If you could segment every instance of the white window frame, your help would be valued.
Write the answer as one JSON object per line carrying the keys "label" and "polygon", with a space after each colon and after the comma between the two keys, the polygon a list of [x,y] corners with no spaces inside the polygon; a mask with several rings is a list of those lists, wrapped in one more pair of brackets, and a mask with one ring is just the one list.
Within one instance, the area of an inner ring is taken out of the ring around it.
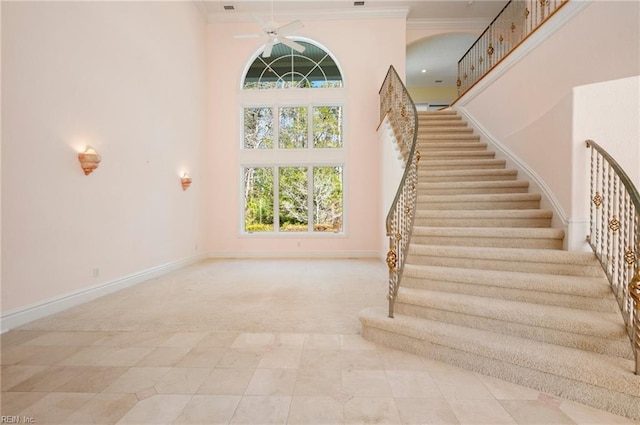
{"label": "white window frame", "polygon": [[[239,83],[238,95],[239,103],[238,120],[239,126],[238,130],[239,138],[238,144],[239,202],[239,226],[238,231],[241,236],[256,237],[345,237],[348,231],[347,226],[348,203],[345,195],[348,184],[348,167],[347,163],[348,143],[348,128],[347,124],[348,108],[344,73],[341,66],[328,49],[312,40],[296,37],[296,39],[314,44],[329,54],[338,67],[342,77],[342,87],[316,88],[243,89],[245,76],[251,65],[263,49],[258,49],[247,63]],[[274,230],[267,232],[249,232],[245,231],[244,178],[244,169],[250,167],[274,167],[274,216]],[[307,167],[308,179],[308,198],[309,230],[305,232],[279,232],[279,195],[278,186],[279,178],[278,167]],[[317,232],[313,230],[313,167],[342,167],[343,198],[342,203],[342,230],[338,232]],[[244,109],[255,107],[274,107],[273,140],[273,149],[244,149]],[[340,106],[342,110],[342,146],[338,148],[313,148],[313,106]],[[308,142],[306,148],[294,149],[283,149],[279,147],[279,116],[278,112],[280,107],[298,107],[306,105],[308,117]]]}

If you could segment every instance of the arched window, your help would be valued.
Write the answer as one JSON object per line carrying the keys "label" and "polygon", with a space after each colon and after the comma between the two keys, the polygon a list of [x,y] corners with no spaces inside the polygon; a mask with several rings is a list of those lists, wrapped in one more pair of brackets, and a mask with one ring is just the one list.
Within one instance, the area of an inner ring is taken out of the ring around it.
{"label": "arched window", "polygon": [[248,89],[297,88],[319,88],[342,87],[342,75],[335,61],[324,49],[305,41],[296,41],[306,49],[300,53],[283,44],[276,44],[268,58],[258,55],[248,69],[244,77],[243,88]]}
{"label": "arched window", "polygon": [[293,232],[311,234],[340,234],[344,232],[343,220],[344,212],[343,192],[346,156],[344,147],[345,99],[342,74],[334,58],[323,48],[308,40],[295,40],[306,48],[300,53],[280,43],[273,46],[270,57],[265,58],[260,54],[249,64],[243,77],[240,96],[242,107],[241,115],[242,131],[238,157],[242,176],[241,187],[243,203],[241,232],[248,234],[289,234]]}

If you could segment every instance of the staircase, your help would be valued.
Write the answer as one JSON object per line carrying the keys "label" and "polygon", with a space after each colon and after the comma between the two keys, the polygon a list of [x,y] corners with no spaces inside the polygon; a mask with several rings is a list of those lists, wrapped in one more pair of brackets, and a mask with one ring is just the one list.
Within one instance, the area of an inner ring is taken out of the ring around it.
{"label": "staircase", "polygon": [[540,209],[540,194],[529,193],[528,183],[517,179],[517,172],[507,168],[454,111],[419,112],[418,147],[421,155],[416,213],[409,252],[396,300],[393,319],[388,318],[386,309],[367,309],[360,314],[363,336],[375,342],[453,364],[636,419],[640,419],[640,376],[634,375],[633,353],[620,311],[600,264],[592,253],[562,251],[564,232],[551,227],[552,211]]}

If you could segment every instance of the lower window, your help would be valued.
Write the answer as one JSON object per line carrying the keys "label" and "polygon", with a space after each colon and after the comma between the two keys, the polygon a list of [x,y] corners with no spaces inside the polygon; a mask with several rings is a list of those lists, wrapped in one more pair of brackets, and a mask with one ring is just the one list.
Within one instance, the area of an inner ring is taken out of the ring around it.
{"label": "lower window", "polygon": [[342,166],[269,166],[267,167],[247,167],[243,168],[244,180],[244,231],[249,233],[262,232],[279,232],[283,233],[300,232],[343,232],[343,173]]}

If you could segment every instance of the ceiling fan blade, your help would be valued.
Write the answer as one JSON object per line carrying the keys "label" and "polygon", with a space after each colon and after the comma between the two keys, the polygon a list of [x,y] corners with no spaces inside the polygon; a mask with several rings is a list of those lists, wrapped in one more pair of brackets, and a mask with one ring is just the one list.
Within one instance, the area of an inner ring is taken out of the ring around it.
{"label": "ceiling fan blade", "polygon": [[300,20],[296,20],[282,26],[276,29],[276,32],[280,35],[284,35],[296,30],[304,27],[304,26]]}
{"label": "ceiling fan blade", "polygon": [[272,25],[267,24],[260,16],[254,15],[253,18],[263,30],[264,31],[268,33],[269,32],[273,31],[273,29]]}
{"label": "ceiling fan blade", "polygon": [[296,42],[285,37],[281,37],[277,39],[279,40],[278,41],[287,46],[295,50],[300,53],[301,53],[305,50],[304,46]]}
{"label": "ceiling fan blade", "polygon": [[262,56],[263,57],[267,58],[271,56],[271,55],[275,40],[272,37],[265,45],[265,47]]}
{"label": "ceiling fan blade", "polygon": [[234,39],[252,39],[259,38],[263,36],[263,34],[242,34],[240,35],[233,35]]}

